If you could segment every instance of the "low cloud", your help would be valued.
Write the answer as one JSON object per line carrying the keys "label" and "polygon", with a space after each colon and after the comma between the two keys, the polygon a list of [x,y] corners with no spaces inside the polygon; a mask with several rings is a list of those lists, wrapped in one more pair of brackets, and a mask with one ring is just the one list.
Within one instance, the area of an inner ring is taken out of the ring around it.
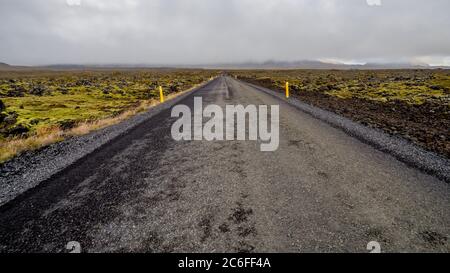
{"label": "low cloud", "polygon": [[381,0],[366,0],[367,4],[370,6],[381,6],[382,4]]}
{"label": "low cloud", "polygon": [[66,3],[70,6],[80,6],[81,4],[81,0],[66,0]]}
{"label": "low cloud", "polygon": [[0,61],[16,64],[87,63],[200,64],[276,60],[291,60],[314,59],[342,60],[353,63],[376,62],[399,62],[419,60],[431,60],[435,63],[446,62],[450,53],[450,19],[448,15],[450,0],[393,0],[387,1],[371,0],[189,0],[0,0]]}

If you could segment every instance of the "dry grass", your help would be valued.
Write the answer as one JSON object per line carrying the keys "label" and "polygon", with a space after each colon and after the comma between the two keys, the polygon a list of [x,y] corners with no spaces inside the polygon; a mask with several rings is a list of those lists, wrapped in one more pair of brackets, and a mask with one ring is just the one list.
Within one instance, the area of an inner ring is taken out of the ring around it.
{"label": "dry grass", "polygon": [[41,128],[37,130],[35,135],[27,138],[15,138],[9,139],[5,141],[0,142],[0,162],[5,161],[24,151],[28,150],[32,150],[57,142],[63,140],[63,131],[56,127],[48,127],[44,128]]}
{"label": "dry grass", "polygon": [[71,129],[64,132],[64,136],[78,136],[86,134],[92,131],[116,124],[133,116],[141,112],[145,111],[159,103],[155,100],[151,100],[149,101],[145,101],[141,102],[139,106],[126,111],[117,116],[89,122],[84,122],[79,124],[75,127]]}
{"label": "dry grass", "polygon": [[[56,126],[39,128],[34,135],[26,138],[13,138],[2,141],[0,141],[0,164],[25,151],[34,150],[63,140],[68,137],[84,135],[96,130],[110,126],[118,123],[147,110],[159,104],[159,100],[146,100],[148,101],[143,101],[136,107],[123,112],[119,115],[99,120],[79,123],[76,127],[68,130],[63,130]],[[174,98],[195,88],[195,86],[187,90],[166,96],[166,101]]]}

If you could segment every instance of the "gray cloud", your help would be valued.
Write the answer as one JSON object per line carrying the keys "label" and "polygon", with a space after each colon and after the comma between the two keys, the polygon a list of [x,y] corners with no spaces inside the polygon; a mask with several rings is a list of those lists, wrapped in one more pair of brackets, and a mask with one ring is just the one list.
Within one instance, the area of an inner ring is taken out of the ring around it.
{"label": "gray cloud", "polygon": [[[437,64],[450,61],[450,16],[450,0],[382,0],[380,4],[370,5],[364,0],[147,0],[81,0],[81,5],[72,5],[79,0],[0,0],[0,61],[16,64],[85,63],[129,63],[186,64],[278,60],[320,59],[351,62],[378,61],[413,61]],[[372,4],[381,1],[371,0]]]}

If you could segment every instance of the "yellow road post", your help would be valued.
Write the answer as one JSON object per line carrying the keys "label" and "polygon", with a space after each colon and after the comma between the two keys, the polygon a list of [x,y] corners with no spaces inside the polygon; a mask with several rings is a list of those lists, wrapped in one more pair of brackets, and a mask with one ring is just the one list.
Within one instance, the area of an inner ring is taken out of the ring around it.
{"label": "yellow road post", "polygon": [[290,97],[289,88],[289,82],[286,82],[286,98],[289,98]]}
{"label": "yellow road post", "polygon": [[159,86],[160,96],[160,101],[161,103],[164,102],[164,96],[162,86]]}

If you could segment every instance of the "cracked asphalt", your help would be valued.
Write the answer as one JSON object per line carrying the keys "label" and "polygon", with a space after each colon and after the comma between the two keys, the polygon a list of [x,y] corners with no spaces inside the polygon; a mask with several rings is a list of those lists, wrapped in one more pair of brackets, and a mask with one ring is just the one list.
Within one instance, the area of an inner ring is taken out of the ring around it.
{"label": "cracked asphalt", "polygon": [[280,105],[280,146],[276,152],[261,152],[257,141],[174,141],[171,136],[171,127],[176,118],[170,118],[170,109],[165,109],[114,140],[6,204],[0,207],[0,252],[67,252],[66,245],[69,241],[79,241],[83,252],[367,252],[366,247],[370,241],[380,242],[382,252],[450,252],[450,185],[434,177],[417,170],[274,97],[259,91],[251,86],[228,77],[220,77],[179,102],[193,108],[193,96],[203,96],[203,104]]}

